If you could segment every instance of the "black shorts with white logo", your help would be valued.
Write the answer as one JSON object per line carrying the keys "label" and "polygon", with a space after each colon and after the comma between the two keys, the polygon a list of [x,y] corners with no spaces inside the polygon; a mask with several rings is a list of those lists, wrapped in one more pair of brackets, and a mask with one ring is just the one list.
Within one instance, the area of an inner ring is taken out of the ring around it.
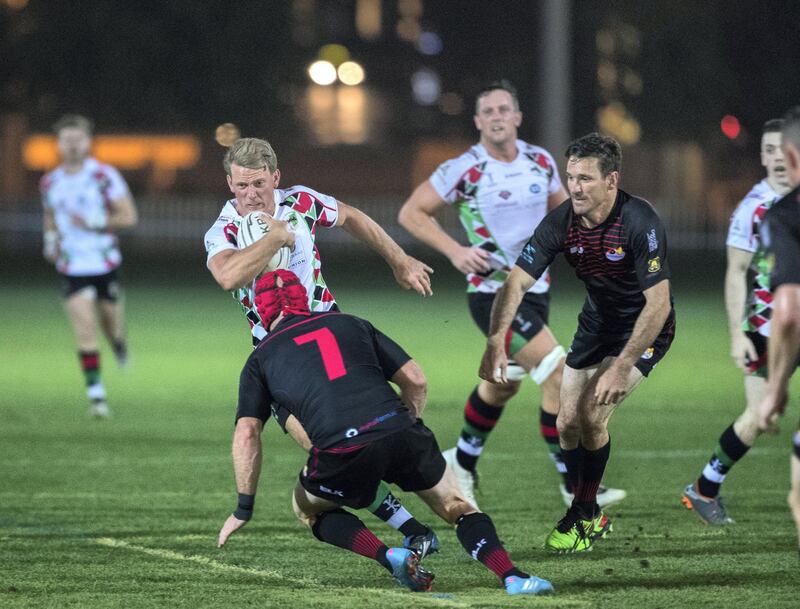
{"label": "black shorts with white logo", "polygon": [[[599,318],[588,314],[583,310],[579,316],[579,325],[566,358],[566,365],[574,369],[582,369],[600,364],[604,358],[618,356],[624,348],[632,332],[632,325],[629,331],[622,333],[608,333],[603,331],[603,325]],[[675,336],[675,314],[672,310],[661,331],[652,344],[635,363],[635,367],[646,377],[668,351]]]}
{"label": "black shorts with white logo", "polygon": [[64,298],[68,298],[74,294],[88,287],[92,288],[97,299],[111,302],[115,302],[119,299],[120,287],[116,269],[104,275],[80,276],[61,275],[62,291]]}
{"label": "black shorts with white logo", "polygon": [[426,490],[436,485],[443,477],[446,466],[434,434],[418,419],[413,425],[383,437],[365,445],[325,450],[312,449],[305,470],[299,476],[300,484],[311,494],[356,509],[365,508],[373,502],[381,480],[398,485],[402,490],[411,492]]}
{"label": "black shorts with white logo", "polygon": [[[529,292],[525,294],[518,308],[511,326],[512,333],[521,337],[527,342],[537,335],[544,326],[548,324],[550,293],[537,294]],[[474,321],[485,335],[488,335],[490,323],[491,311],[496,294],[474,292],[468,294],[468,303],[470,312]]]}

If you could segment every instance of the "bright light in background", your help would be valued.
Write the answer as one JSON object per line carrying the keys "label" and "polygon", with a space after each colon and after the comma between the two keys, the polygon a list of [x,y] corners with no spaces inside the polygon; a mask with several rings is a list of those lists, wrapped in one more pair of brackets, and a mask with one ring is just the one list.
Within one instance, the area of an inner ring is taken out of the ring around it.
{"label": "bright light in background", "polygon": [[357,85],[363,82],[365,77],[365,72],[361,65],[353,61],[346,61],[339,66],[337,72],[339,79],[343,84],[352,86]]}
{"label": "bright light in background", "polygon": [[331,62],[323,60],[318,60],[311,64],[308,69],[309,76],[314,83],[325,86],[330,85],[337,80],[337,70]]}
{"label": "bright light in background", "polygon": [[726,115],[721,119],[720,126],[722,131],[725,136],[732,140],[736,139],[741,134],[741,126],[738,118],[732,115]]}
{"label": "bright light in background", "polygon": [[426,55],[437,55],[443,51],[443,43],[439,35],[434,32],[425,31],[421,33],[417,42],[417,47],[420,52]]}
{"label": "bright light in background", "polygon": [[441,83],[439,75],[431,69],[423,68],[413,73],[411,80],[412,90],[414,101],[420,105],[429,106],[437,103],[441,94]]}
{"label": "bright light in background", "polygon": [[340,44],[325,44],[320,50],[318,55],[319,59],[329,62],[335,66],[338,66],[350,59],[350,54],[348,49],[344,46]]}
{"label": "bright light in background", "polygon": [[218,126],[215,131],[215,139],[218,144],[224,147],[230,147],[240,136],[240,130],[235,124],[227,122],[229,123],[224,123]]}

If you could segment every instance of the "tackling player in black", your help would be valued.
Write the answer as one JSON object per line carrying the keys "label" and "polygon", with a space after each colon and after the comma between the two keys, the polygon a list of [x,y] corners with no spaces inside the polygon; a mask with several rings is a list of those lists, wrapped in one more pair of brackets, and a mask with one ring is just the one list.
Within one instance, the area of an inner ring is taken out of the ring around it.
{"label": "tackling player in black", "polygon": [[607,425],[612,412],[664,356],[674,337],[675,321],[670,292],[666,237],[662,223],[650,204],[619,189],[621,150],[615,139],[593,133],[573,141],[566,150],[569,199],[545,217],[522,252],[494,304],[488,341],[479,372],[481,378],[494,382],[506,382],[507,359],[502,342],[523,294],[561,252],[587,287],[587,296],[567,358],[562,383],[561,406],[557,421],[562,453],[570,476],[578,482],[572,506],[546,540],[545,547],[555,553],[585,551],[611,530],[611,521],[597,506],[596,494],[611,451]]}
{"label": "tackling player in black", "polygon": [[[417,493],[444,521],[455,525],[457,537],[466,551],[498,576],[509,594],[545,594],[554,592],[551,583],[516,569],[502,545],[491,519],[459,496],[454,475],[445,463],[432,432],[418,419],[425,405],[427,385],[421,369],[402,348],[363,319],[337,312],[309,313],[306,291],[293,272],[281,270],[266,274],[256,283],[256,307],[269,333],[247,360],[240,378],[239,402],[233,445],[234,466],[240,504],[221,529],[218,542],[220,546],[251,518],[261,465],[261,428],[270,416],[273,401],[294,417],[307,433],[312,445],[308,462],[301,473],[293,495],[293,510],[319,540],[373,559],[391,572],[400,584],[414,591],[429,591],[434,576],[419,565],[421,554],[405,548],[388,548],[346,507],[359,509],[371,503],[381,479]],[[388,381],[400,387],[399,397]]]}
{"label": "tackling player in black", "polygon": [[[774,297],[771,330],[768,345],[768,370],[767,393],[759,407],[759,426],[764,430],[769,429],[783,412],[787,403],[789,380],[797,365],[800,354],[800,106],[795,106],[785,115],[782,130],[782,145],[787,173],[793,190],[773,205],[765,216],[765,228],[763,242],[774,261],[770,279]],[[791,487],[788,500],[798,531],[798,540],[800,544],[800,429],[794,435],[794,451],[791,457]]]}

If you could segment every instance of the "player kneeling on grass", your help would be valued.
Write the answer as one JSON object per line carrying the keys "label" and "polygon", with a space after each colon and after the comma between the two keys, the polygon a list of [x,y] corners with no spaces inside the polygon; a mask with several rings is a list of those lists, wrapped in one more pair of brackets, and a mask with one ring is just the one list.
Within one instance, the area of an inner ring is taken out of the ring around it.
{"label": "player kneeling on grass", "polygon": [[[260,316],[270,332],[246,362],[240,378],[239,402],[232,451],[240,504],[224,524],[217,540],[220,546],[251,518],[261,465],[261,431],[274,402],[294,416],[311,438],[311,453],[293,494],[293,510],[319,540],[373,559],[391,572],[399,584],[415,591],[429,591],[434,575],[420,566],[420,554],[406,548],[388,548],[354,514],[341,508],[363,508],[371,502],[381,480],[396,484],[404,490],[416,492],[442,519],[456,526],[457,537],[467,552],[499,576],[509,594],[544,594],[554,592],[551,583],[515,568],[499,539],[491,519],[459,496],[453,472],[448,468],[431,431],[418,418],[425,405],[427,385],[421,369],[402,348],[363,319],[337,312],[309,313],[306,292],[293,273],[281,270],[266,274],[256,283],[256,304]],[[399,397],[386,380],[390,380],[400,388]]]}

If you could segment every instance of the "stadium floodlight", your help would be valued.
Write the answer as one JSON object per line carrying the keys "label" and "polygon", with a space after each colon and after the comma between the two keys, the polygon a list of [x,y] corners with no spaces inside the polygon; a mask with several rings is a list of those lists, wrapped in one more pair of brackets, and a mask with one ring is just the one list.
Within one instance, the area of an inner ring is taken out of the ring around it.
{"label": "stadium floodlight", "polygon": [[365,75],[363,67],[358,63],[354,61],[346,61],[340,65],[337,71],[339,80],[346,85],[354,86],[360,84],[364,81]]}
{"label": "stadium floodlight", "polygon": [[333,64],[327,61],[319,60],[311,64],[308,69],[308,73],[311,80],[316,84],[325,86],[333,84],[337,78],[337,71]]}

